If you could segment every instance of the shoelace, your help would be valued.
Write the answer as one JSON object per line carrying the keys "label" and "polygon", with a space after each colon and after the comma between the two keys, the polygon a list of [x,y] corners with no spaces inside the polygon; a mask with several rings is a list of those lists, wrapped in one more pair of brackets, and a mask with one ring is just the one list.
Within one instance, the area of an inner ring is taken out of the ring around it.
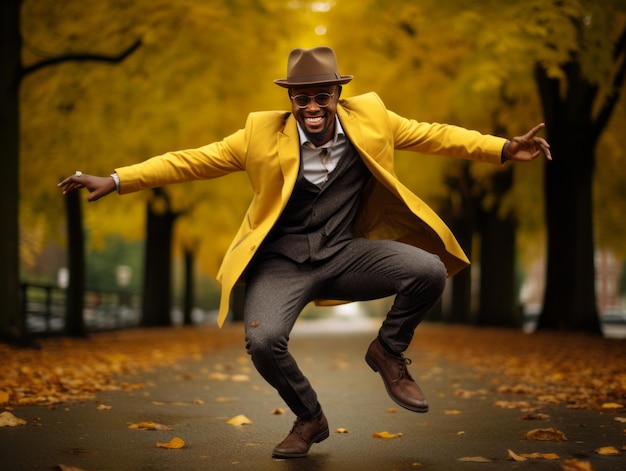
{"label": "shoelace", "polygon": [[412,360],[408,358],[403,357],[399,357],[401,358],[398,358],[399,372],[399,377],[392,382],[396,383],[399,382],[405,376],[408,380],[413,381],[413,379],[410,374],[407,368],[407,366],[411,364]]}
{"label": "shoelace", "polygon": [[304,424],[304,421],[298,417],[294,422],[294,423],[290,432],[290,433],[294,433],[298,434],[301,438],[305,439],[305,438],[302,431],[301,432],[300,426]]}

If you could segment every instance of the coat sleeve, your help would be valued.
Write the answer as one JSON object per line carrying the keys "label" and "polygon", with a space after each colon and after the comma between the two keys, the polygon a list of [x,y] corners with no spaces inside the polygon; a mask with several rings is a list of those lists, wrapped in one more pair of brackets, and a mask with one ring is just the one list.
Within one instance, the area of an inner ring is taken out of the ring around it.
{"label": "coat sleeve", "polygon": [[394,134],[395,148],[401,150],[409,150],[427,154],[443,155],[497,164],[501,164],[501,153],[506,139],[463,128],[458,126],[438,123],[426,123],[404,118],[389,110],[387,111]]}

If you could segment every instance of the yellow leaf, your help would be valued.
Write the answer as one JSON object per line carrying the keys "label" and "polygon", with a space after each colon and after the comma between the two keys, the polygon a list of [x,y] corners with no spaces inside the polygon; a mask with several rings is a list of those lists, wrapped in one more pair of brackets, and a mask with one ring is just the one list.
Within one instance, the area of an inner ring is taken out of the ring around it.
{"label": "yellow leaf", "polygon": [[231,381],[236,382],[244,382],[249,381],[249,377],[247,375],[241,374],[235,374],[237,375],[233,375],[230,377]]}
{"label": "yellow leaf", "polygon": [[565,461],[561,466],[562,471],[594,471],[590,463],[585,461],[581,461],[577,459],[571,459]]}
{"label": "yellow leaf", "polygon": [[7,426],[11,426],[26,425],[26,421],[15,416],[11,413],[7,411],[3,411],[5,412],[0,413],[0,427]]}
{"label": "yellow leaf", "polygon": [[612,410],[621,409],[625,407],[622,404],[609,402],[610,403],[604,403],[601,405],[601,409],[606,410]]}
{"label": "yellow leaf", "polygon": [[518,462],[525,461],[528,459],[515,453],[512,450],[508,449],[508,458]]}
{"label": "yellow leaf", "polygon": [[602,447],[595,450],[597,454],[604,455],[619,455],[620,451],[616,448],[612,446],[604,446],[606,447]]}
{"label": "yellow leaf", "polygon": [[626,423],[626,417],[616,417],[615,420],[621,423]]}
{"label": "yellow leaf", "polygon": [[184,447],[185,447],[185,443],[181,438],[175,437],[169,442],[165,443],[156,442],[156,447],[171,449],[180,449]]}
{"label": "yellow leaf", "polygon": [[112,408],[112,406],[103,404],[101,404],[97,406],[97,410],[111,410]]}
{"label": "yellow leaf", "polygon": [[377,432],[373,434],[374,439],[375,438],[380,438],[387,439],[398,438],[402,436],[402,433],[391,434],[386,431],[382,431],[384,432]]}
{"label": "yellow leaf", "polygon": [[560,459],[559,455],[555,453],[539,453],[535,452],[537,453],[526,453],[519,455],[527,459],[540,459],[555,460]]}
{"label": "yellow leaf", "polygon": [[234,425],[243,425],[252,424],[252,420],[251,422],[245,415],[238,415],[234,417],[233,417],[227,421],[227,424]]}
{"label": "yellow leaf", "polygon": [[552,428],[540,429],[534,429],[530,431],[525,434],[525,438],[529,440],[550,441],[566,441],[567,439],[563,432],[560,431],[555,428],[551,427]]}
{"label": "yellow leaf", "polygon": [[274,415],[282,415],[284,414],[284,410],[281,408],[277,408],[272,411],[273,416]]}
{"label": "yellow leaf", "polygon": [[228,379],[228,375],[218,372],[214,372],[209,375],[210,380],[211,379],[218,380],[222,381]]}
{"label": "yellow leaf", "polygon": [[3,390],[0,390],[0,404],[8,403],[10,398],[10,396],[8,392]]}
{"label": "yellow leaf", "polygon": [[444,410],[444,414],[447,415],[458,415],[463,413],[459,410],[446,410],[448,409]]}
{"label": "yellow leaf", "polygon": [[349,433],[347,429],[343,428],[337,428],[336,431],[336,433]]}

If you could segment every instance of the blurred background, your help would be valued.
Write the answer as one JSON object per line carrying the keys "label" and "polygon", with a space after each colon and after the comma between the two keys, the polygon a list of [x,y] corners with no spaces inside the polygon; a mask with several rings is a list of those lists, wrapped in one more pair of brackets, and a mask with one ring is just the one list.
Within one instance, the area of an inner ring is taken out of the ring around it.
{"label": "blurred background", "polygon": [[[5,248],[19,247],[18,265],[2,267],[4,280],[19,280],[19,303],[16,311],[12,285],[0,294],[6,301],[0,320],[3,332],[31,333],[56,331],[78,336],[95,329],[213,322],[220,296],[215,278],[221,259],[246,212],[251,196],[245,174],[163,188],[86,204],[86,192],[73,199],[61,196],[56,183],[77,170],[99,176],[166,151],[203,146],[242,128],[248,112],[290,108],[288,96],[271,81],[286,76],[287,55],[292,48],[328,45],[336,49],[341,73],[356,77],[343,90],[343,98],[375,90],[393,112],[421,121],[444,122],[506,137],[522,134],[543,121],[555,161],[503,167],[399,152],[396,171],[402,181],[436,210],[449,225],[472,260],[472,266],[450,280],[441,303],[431,315],[431,321],[537,329],[580,330],[621,337],[625,321],[626,177],[624,145],[626,52],[626,1],[488,0],[472,4],[459,0],[176,0],[107,0],[97,1],[12,0],[8,2],[19,35],[17,61],[2,70],[15,70],[18,122],[13,135],[4,130],[5,160],[19,162],[17,183],[3,193],[3,219],[12,225],[10,200],[18,210],[16,242],[8,230],[3,237]],[[333,309],[308,307],[304,319],[380,319],[389,300]],[[240,320],[240,293],[235,293],[231,320]],[[12,29],[8,16],[4,28]]]}

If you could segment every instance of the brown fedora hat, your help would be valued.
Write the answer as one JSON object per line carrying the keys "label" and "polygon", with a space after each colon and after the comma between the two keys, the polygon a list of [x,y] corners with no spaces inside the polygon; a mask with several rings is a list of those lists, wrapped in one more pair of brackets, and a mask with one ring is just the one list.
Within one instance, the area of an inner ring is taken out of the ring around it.
{"label": "brown fedora hat", "polygon": [[323,84],[345,84],[351,81],[353,76],[349,75],[343,76],[338,71],[337,60],[333,49],[326,46],[322,46],[309,49],[298,48],[291,51],[288,60],[287,78],[273,81],[278,85],[284,88]]}

